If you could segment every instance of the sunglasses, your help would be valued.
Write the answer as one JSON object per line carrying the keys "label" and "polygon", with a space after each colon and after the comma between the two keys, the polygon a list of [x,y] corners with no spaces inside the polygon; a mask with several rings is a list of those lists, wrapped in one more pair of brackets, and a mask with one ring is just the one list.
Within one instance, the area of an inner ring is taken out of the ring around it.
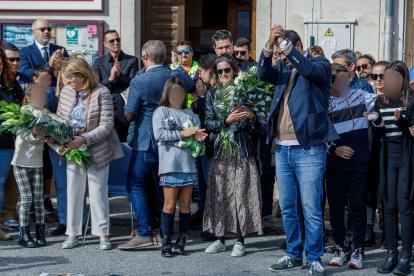
{"label": "sunglasses", "polygon": [[20,62],[20,57],[15,57],[17,58],[8,58],[8,61],[12,63],[15,62]]}
{"label": "sunglasses", "polygon": [[115,40],[118,44],[119,42],[120,44],[121,38],[114,38],[116,39],[112,39],[107,42],[112,45],[115,43]]}
{"label": "sunglasses", "polygon": [[385,79],[384,78],[384,74],[372,74],[374,73],[370,74],[372,80],[378,80],[378,78],[381,80]]}
{"label": "sunglasses", "polygon": [[247,52],[245,51],[234,51],[234,55],[236,56],[240,55],[241,56],[245,56]]}
{"label": "sunglasses", "polygon": [[364,70],[368,68],[368,64],[361,64],[363,65],[359,65],[356,67],[357,71],[361,71],[361,69],[365,69]]}
{"label": "sunglasses", "polygon": [[46,29],[49,33],[50,31],[51,33],[52,27],[42,27],[34,30],[40,30],[42,33],[46,31]]}
{"label": "sunglasses", "polygon": [[177,53],[178,55],[182,55],[183,53],[188,54],[191,52],[191,49],[185,49],[183,50],[178,50]]}
{"label": "sunglasses", "polygon": [[231,72],[232,70],[233,69],[229,67],[227,68],[221,69],[217,69],[216,71],[218,75],[222,75],[223,73],[227,73],[227,74]]}

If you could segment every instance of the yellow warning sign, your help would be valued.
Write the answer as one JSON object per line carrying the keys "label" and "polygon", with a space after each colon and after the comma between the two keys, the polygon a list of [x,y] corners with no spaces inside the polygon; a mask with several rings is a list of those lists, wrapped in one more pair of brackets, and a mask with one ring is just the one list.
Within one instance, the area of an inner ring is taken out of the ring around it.
{"label": "yellow warning sign", "polygon": [[325,36],[334,36],[333,32],[332,32],[331,28],[328,28],[326,32],[325,31]]}

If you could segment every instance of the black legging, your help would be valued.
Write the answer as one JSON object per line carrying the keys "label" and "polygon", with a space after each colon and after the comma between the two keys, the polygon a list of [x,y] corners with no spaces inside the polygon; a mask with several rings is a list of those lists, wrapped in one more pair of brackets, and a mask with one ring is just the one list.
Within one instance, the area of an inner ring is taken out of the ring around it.
{"label": "black legging", "polygon": [[[239,242],[243,244],[244,246],[244,238],[242,234],[239,221],[238,216],[237,219],[236,223],[237,231],[237,242]],[[220,242],[224,244],[225,242],[225,237],[223,236],[221,237],[217,237],[220,241]]]}
{"label": "black legging", "polygon": [[387,160],[388,164],[387,168],[386,187],[386,195],[388,196],[383,198],[384,206],[384,218],[387,246],[388,250],[396,250],[398,246],[398,212],[400,213],[402,248],[402,253],[407,257],[411,257],[411,252],[413,244],[414,231],[413,226],[414,221],[413,212],[413,203],[402,195],[401,187],[397,184],[400,176],[401,156],[401,144],[388,142],[387,145],[387,152],[388,156]]}

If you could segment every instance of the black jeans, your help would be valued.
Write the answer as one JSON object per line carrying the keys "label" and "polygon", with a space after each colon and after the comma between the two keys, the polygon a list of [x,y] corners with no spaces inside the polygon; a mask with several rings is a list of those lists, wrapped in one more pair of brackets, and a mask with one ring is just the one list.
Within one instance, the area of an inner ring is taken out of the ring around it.
{"label": "black jeans", "polygon": [[384,206],[384,220],[387,245],[388,250],[396,250],[398,245],[398,210],[400,214],[402,246],[402,252],[411,256],[411,252],[413,244],[414,231],[413,226],[414,221],[413,212],[413,203],[402,195],[398,181],[400,176],[401,154],[401,145],[396,143],[387,143],[388,162],[387,166],[386,189],[386,197],[383,198]]}
{"label": "black jeans", "polygon": [[273,195],[275,180],[275,168],[272,164],[272,143],[266,144],[267,134],[253,134],[253,143],[258,146],[258,155],[257,162],[260,174],[261,187],[262,201],[262,217],[272,215],[273,205]]}
{"label": "black jeans", "polygon": [[333,238],[337,245],[339,245],[344,249],[344,244],[346,232],[345,221],[344,223],[345,207],[348,199],[349,201],[349,207],[352,214],[351,221],[354,245],[354,248],[364,248],[364,244],[366,227],[366,185],[367,173],[359,173],[335,171],[327,171],[326,173],[326,180],[327,196],[329,205],[330,221],[333,233]]}

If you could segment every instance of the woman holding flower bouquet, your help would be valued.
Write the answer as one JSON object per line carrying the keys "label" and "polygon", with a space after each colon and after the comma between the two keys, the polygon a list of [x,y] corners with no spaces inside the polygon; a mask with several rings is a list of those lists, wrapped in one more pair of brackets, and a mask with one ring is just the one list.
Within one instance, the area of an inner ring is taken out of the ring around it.
{"label": "woman holding flower bouquet", "polygon": [[[8,62],[4,51],[0,49],[0,101],[4,101],[8,103],[15,103],[20,104],[23,99],[23,93],[21,88],[18,82],[14,80],[15,78],[13,73]],[[0,163],[2,164],[0,167],[0,214],[3,210],[4,200],[4,189],[11,167],[10,163],[12,159],[14,150],[14,139],[12,133],[2,133],[0,136]],[[10,240],[11,236],[3,231],[0,226],[0,240]]]}
{"label": "woman holding flower bouquet", "polygon": [[117,135],[114,130],[112,96],[106,87],[99,84],[97,76],[87,62],[80,58],[72,58],[63,66],[62,71],[69,84],[62,89],[59,100],[57,114],[66,119],[72,125],[74,133],[73,140],[68,144],[67,148],[81,149],[86,147],[92,155],[93,164],[88,167],[81,166],[72,161],[67,160],[67,228],[66,233],[68,237],[62,246],[65,250],[76,247],[79,243],[78,236],[82,235],[82,222],[83,206],[86,184],[88,182],[92,227],[92,234],[100,237],[100,249],[107,250],[112,248],[109,238],[109,217],[108,184],[109,163],[113,160],[122,157],[122,149]]}
{"label": "woman holding flower bouquet", "polygon": [[259,176],[255,160],[255,148],[251,139],[251,130],[255,120],[255,115],[246,105],[245,101],[235,88],[234,81],[238,68],[236,61],[232,57],[221,56],[215,62],[215,70],[218,77],[216,88],[209,91],[206,97],[206,112],[205,125],[210,134],[210,139],[214,140],[214,153],[210,168],[206,202],[203,225],[205,231],[212,230],[218,239],[206,249],[205,253],[216,253],[226,251],[225,233],[237,233],[237,241],[233,248],[231,256],[236,257],[244,256],[245,252],[244,238],[247,234],[256,232],[263,234],[261,219],[261,197]]}

